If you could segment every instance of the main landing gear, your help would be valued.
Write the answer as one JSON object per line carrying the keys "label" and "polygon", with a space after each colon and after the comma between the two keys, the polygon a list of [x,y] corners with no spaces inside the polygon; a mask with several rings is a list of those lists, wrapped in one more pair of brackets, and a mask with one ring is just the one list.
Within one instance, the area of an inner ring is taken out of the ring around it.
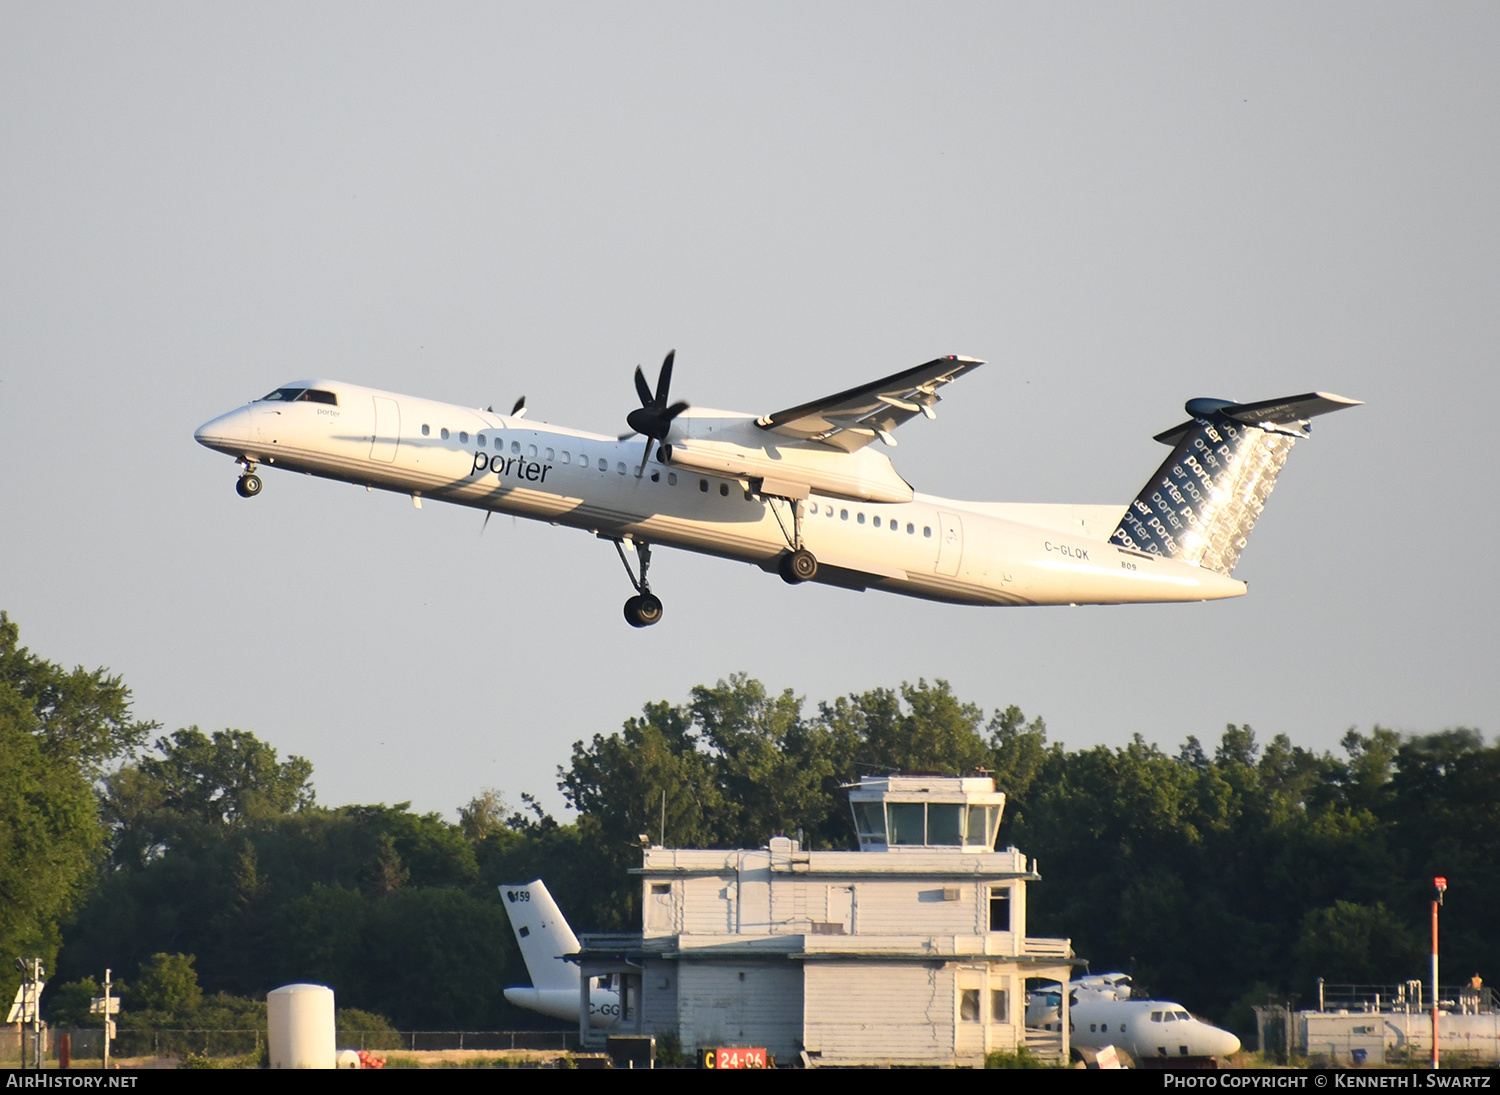
{"label": "main landing gear", "polygon": [[801,530],[801,500],[789,499],[792,517],[792,531],[789,535],[776,504],[778,499],[767,496],[767,502],[780,527],[790,550],[779,559],[778,568],[781,577],[789,584],[799,584],[813,579],[817,575],[818,565],[816,557],[803,546]]}
{"label": "main landing gear", "polygon": [[663,609],[662,601],[650,592],[648,577],[651,548],[646,542],[636,542],[636,549],[640,559],[640,576],[637,580],[624,551],[622,541],[614,540],[617,552],[637,593],[626,601],[624,607],[624,618],[633,627],[642,628],[654,625],[662,619]]}
{"label": "main landing gear", "polygon": [[263,484],[259,476],[254,474],[255,464],[246,461],[244,465],[245,469],[243,474],[238,479],[236,485],[236,491],[242,498],[253,498],[261,492]]}

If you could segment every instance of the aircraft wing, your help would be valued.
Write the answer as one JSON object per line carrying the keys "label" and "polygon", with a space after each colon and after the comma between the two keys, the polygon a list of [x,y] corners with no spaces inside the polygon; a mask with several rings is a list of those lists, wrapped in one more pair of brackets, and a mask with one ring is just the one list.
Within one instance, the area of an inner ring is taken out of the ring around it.
{"label": "aircraft wing", "polygon": [[878,438],[894,447],[893,429],[919,413],[934,419],[934,406],[940,399],[936,389],[984,363],[977,359],[949,355],[884,378],[759,418],[756,423],[760,428],[792,438],[819,441],[851,453]]}

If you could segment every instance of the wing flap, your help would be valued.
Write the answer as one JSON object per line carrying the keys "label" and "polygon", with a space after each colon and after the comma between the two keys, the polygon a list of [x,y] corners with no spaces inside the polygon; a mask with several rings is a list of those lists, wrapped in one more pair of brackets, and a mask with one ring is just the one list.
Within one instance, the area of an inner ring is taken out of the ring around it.
{"label": "wing flap", "polygon": [[941,400],[936,389],[984,363],[978,359],[949,355],[869,383],[756,419],[758,427],[792,438],[818,441],[851,452],[879,438],[888,445],[895,445],[894,429],[918,414],[935,418],[934,405]]}

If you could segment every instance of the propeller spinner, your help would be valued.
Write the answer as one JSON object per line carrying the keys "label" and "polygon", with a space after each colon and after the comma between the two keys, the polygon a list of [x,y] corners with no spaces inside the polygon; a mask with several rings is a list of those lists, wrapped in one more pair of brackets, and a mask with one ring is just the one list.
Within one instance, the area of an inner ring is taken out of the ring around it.
{"label": "propeller spinner", "polygon": [[638,479],[643,473],[645,464],[649,460],[654,444],[664,442],[675,418],[688,408],[689,404],[681,401],[667,406],[675,354],[673,349],[666,356],[660,370],[655,393],[651,390],[640,367],[635,370],[635,385],[643,406],[628,413],[627,421],[631,429],[647,438],[644,456],[637,474]]}

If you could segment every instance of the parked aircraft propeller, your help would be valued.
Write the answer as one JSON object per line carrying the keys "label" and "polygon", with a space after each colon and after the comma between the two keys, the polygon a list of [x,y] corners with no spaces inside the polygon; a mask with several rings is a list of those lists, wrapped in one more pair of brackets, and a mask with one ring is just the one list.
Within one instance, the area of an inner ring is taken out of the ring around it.
{"label": "parked aircraft propeller", "polygon": [[680,401],[669,406],[668,399],[675,355],[675,349],[668,352],[660,369],[656,389],[653,394],[639,365],[635,371],[634,381],[642,406],[627,414],[627,422],[633,431],[648,438],[637,478],[641,477],[655,443],[664,443],[674,419],[689,407],[688,403]]}

